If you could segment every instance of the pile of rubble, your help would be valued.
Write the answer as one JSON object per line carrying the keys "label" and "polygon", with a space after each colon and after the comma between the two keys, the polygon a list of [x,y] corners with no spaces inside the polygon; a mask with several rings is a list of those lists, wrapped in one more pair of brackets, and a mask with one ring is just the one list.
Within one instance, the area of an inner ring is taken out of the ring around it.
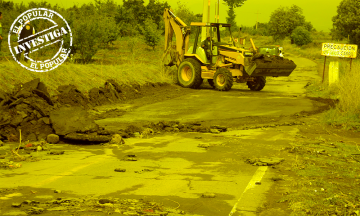
{"label": "pile of rubble", "polygon": [[18,141],[21,129],[22,140],[35,140],[46,139],[47,135],[54,132],[50,124],[50,112],[56,108],[51,97],[50,96],[44,83],[40,82],[40,79],[36,79],[21,85],[21,84],[15,87],[12,93],[8,94],[0,90],[0,140]]}
{"label": "pile of rubble", "polygon": [[180,215],[184,215],[186,213],[183,211],[164,207],[164,206],[155,202],[151,202],[140,199],[130,199],[108,198],[60,198],[59,198],[42,202],[34,200],[25,200],[20,203],[12,203],[12,207],[19,210],[19,212],[30,214],[42,214],[52,212],[60,214],[60,212],[67,212],[71,213],[80,212],[84,213],[97,212],[103,212],[107,214],[137,215],[152,216]]}
{"label": "pile of rubble", "polygon": [[226,132],[228,127],[215,125],[207,127],[208,126],[204,126],[199,122],[194,122],[184,123],[182,124],[178,121],[167,121],[169,122],[163,121],[161,121],[157,123],[151,123],[143,126],[143,127],[150,128],[156,132],[162,131],[169,132],[192,132],[209,133],[213,133],[217,134],[221,132]]}
{"label": "pile of rubble", "polygon": [[[163,84],[148,84],[141,87],[138,85],[132,86],[120,85],[113,80],[109,80],[105,82],[104,87],[94,88],[90,90],[88,95],[84,94],[73,85],[62,85],[57,88],[58,95],[50,96],[47,88],[43,82],[38,78],[26,83],[16,85],[10,94],[0,90],[0,140],[7,140],[11,142],[18,142],[21,134],[21,140],[28,141],[46,140],[48,135],[54,133],[68,139],[101,142],[109,141],[111,137],[101,135],[110,135],[109,133],[102,130],[94,123],[94,117],[88,114],[87,110],[93,106],[117,102],[128,99],[136,98],[141,96],[140,92],[141,88],[156,87]],[[98,129],[101,132],[97,133]]]}
{"label": "pile of rubble", "polygon": [[193,123],[180,124],[178,121],[161,122],[144,125],[142,129],[135,126],[130,126],[125,130],[113,131],[109,131],[99,127],[95,122],[96,116],[90,114],[89,110],[94,106],[118,102],[129,99],[139,98],[143,92],[150,92],[157,87],[165,85],[161,83],[129,86],[125,85],[120,85],[113,80],[107,80],[103,87],[95,88],[91,89],[88,94],[84,94],[73,85],[64,85],[57,88],[58,95],[50,96],[47,88],[43,82],[38,78],[26,83],[16,85],[11,93],[0,91],[0,134],[0,140],[7,140],[11,142],[18,142],[21,134],[21,138],[24,142],[45,140],[51,143],[48,137],[51,134],[56,134],[62,139],[98,143],[104,143],[109,142],[114,134],[118,134],[124,138],[135,136],[147,137],[155,132],[189,132],[218,133],[226,131],[227,127],[216,126],[206,127],[197,122]]}

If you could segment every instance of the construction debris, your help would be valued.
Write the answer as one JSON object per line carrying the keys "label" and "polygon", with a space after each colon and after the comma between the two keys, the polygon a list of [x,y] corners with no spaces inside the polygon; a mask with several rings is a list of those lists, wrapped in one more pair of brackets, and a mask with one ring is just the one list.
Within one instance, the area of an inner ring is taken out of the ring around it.
{"label": "construction debris", "polygon": [[283,158],[272,157],[268,158],[259,158],[247,159],[244,161],[255,166],[269,166],[276,165],[280,163],[286,159]]}

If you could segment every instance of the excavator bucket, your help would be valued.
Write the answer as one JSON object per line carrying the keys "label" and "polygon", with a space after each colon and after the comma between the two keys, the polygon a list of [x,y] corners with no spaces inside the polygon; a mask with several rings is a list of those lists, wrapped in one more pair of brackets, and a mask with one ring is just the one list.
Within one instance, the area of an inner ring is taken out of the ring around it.
{"label": "excavator bucket", "polygon": [[292,60],[286,59],[283,58],[278,56],[274,56],[268,57],[261,54],[258,54],[254,56],[250,62],[249,66],[244,68],[249,76],[288,76],[295,70],[296,66],[296,65]]}

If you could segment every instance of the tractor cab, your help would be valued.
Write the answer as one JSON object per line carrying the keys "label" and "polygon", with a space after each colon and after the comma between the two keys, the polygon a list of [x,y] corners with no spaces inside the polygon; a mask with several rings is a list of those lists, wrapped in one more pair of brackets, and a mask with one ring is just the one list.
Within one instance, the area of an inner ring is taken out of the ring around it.
{"label": "tractor cab", "polygon": [[[211,65],[216,63],[219,55],[219,47],[235,47],[235,42],[231,34],[230,24],[217,23],[206,23],[192,22],[191,25],[192,27],[196,27],[194,34],[195,34],[194,40],[189,40],[189,47],[186,52],[185,56],[191,56],[196,55],[200,58],[199,60],[204,64],[209,64]],[[203,31],[205,31],[207,36],[203,41],[201,37]],[[223,41],[221,37],[221,36],[223,36]]]}

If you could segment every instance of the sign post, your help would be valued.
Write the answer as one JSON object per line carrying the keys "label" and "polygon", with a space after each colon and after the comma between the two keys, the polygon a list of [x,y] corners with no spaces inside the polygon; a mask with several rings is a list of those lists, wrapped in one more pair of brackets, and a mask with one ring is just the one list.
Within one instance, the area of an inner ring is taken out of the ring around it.
{"label": "sign post", "polygon": [[358,46],[353,44],[344,44],[326,43],[322,43],[322,51],[321,55],[325,56],[324,64],[323,77],[322,82],[324,82],[324,77],[326,58],[327,56],[336,57],[351,58],[350,63],[350,71],[351,69],[352,59],[357,57],[357,52]]}
{"label": "sign post", "polygon": [[325,55],[324,66],[323,71],[322,84],[324,81],[324,77],[326,64],[326,57]]}

